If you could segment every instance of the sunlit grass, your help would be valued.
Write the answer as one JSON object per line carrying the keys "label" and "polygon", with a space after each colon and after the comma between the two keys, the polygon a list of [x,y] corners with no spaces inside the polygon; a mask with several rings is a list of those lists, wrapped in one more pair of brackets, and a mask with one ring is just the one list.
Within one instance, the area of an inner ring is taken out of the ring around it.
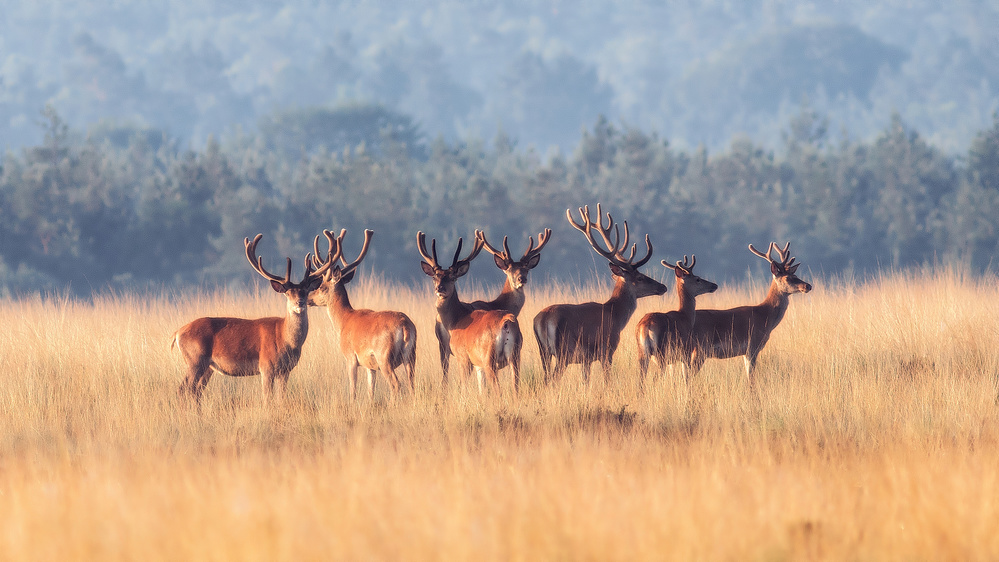
{"label": "sunlit grass", "polygon": [[[817,290],[793,298],[787,315],[760,357],[758,392],[747,387],[742,360],[710,361],[688,387],[679,376],[655,371],[644,393],[639,393],[633,327],[644,312],[674,308],[675,294],[643,300],[623,339],[607,382],[597,367],[588,388],[575,367],[551,387],[543,387],[530,319],[548,303],[606,299],[610,285],[532,287],[520,321],[525,334],[523,393],[512,398],[508,370],[501,372],[502,395],[480,397],[471,379],[442,390],[430,288],[359,279],[350,288],[354,306],[406,311],[419,332],[417,392],[393,404],[381,379],[373,402],[348,400],[345,370],[324,311],[313,309],[302,360],[292,373],[284,408],[263,408],[259,379],[212,377],[199,410],[177,400],[182,365],[170,346],[172,332],[194,317],[209,315],[263,316],[282,314],[285,301],[270,291],[116,295],[83,302],[61,296],[0,301],[0,372],[4,373],[0,408],[0,559],[664,559],[994,559],[998,557],[999,467],[999,289],[994,278],[978,279],[945,270],[890,275],[866,282],[811,279]],[[699,298],[701,307],[723,307],[759,301],[766,287],[749,284]],[[462,296],[481,299],[496,288],[468,286]]]}

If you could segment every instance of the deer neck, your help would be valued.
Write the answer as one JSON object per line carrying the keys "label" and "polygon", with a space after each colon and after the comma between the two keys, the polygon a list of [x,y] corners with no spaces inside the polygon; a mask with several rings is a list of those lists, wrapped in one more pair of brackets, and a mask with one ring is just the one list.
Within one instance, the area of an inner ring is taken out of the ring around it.
{"label": "deer neck", "polygon": [[438,298],[436,303],[436,307],[438,314],[445,329],[449,330],[463,318],[468,315],[472,308],[465,303],[461,302],[458,296],[457,289],[444,299]]}
{"label": "deer neck", "polygon": [[614,288],[611,296],[603,305],[605,316],[612,318],[615,328],[622,331],[630,318],[637,308],[637,296],[633,286],[621,279],[616,279]]}
{"label": "deer neck", "polygon": [[295,310],[295,305],[289,300],[287,313],[283,325],[284,339],[286,344],[292,348],[301,348],[305,341],[308,333],[309,324],[308,319],[308,306],[303,307],[301,310]]}
{"label": "deer neck", "polygon": [[693,325],[695,319],[696,301],[696,296],[687,292],[685,287],[681,284],[677,287],[678,301],[678,311],[681,318],[685,321],[689,323],[689,325]]}
{"label": "deer neck", "polygon": [[768,316],[770,319],[769,325],[776,325],[783,317],[789,304],[789,295],[780,289],[775,279],[770,285],[766,298],[759,306],[768,309]]}
{"label": "deer neck", "polygon": [[517,289],[512,288],[509,278],[504,283],[500,295],[491,302],[500,309],[508,311],[518,315],[526,301],[525,294],[523,288]]}
{"label": "deer neck", "polygon": [[330,302],[327,309],[330,318],[334,326],[338,328],[342,327],[344,320],[355,311],[350,302],[345,286],[341,283],[337,283],[333,289]]}

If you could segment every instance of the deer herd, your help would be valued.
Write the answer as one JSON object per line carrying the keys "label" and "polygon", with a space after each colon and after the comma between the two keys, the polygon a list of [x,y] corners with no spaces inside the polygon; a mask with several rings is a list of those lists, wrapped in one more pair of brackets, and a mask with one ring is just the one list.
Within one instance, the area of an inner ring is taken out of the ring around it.
{"label": "deer herd", "polygon": [[[374,232],[366,229],[359,256],[349,264],[344,256],[345,229],[337,235],[327,229],[315,238],[313,251],[305,258],[302,282],[292,282],[292,261],[289,257],[283,279],[268,272],[255,252],[262,235],[244,241],[246,257],[255,271],[287,298],[286,316],[251,319],[204,316],[187,324],[174,333],[172,345],[178,348],[187,369],[179,393],[197,402],[214,371],[232,376],[261,375],[264,403],[283,399],[289,375],[298,362],[309,330],[308,306],[326,307],[346,363],[352,400],[356,398],[359,367],[367,370],[369,399],[373,399],[378,371],[387,380],[393,400],[405,386],[414,394],[417,336],[415,323],[403,312],[353,309],[346,288],[367,253]],[[526,299],[524,289],[530,270],[538,265],[542,249],[549,243],[552,231],[548,228],[530,241],[524,255],[515,262],[505,236],[500,250],[489,244],[483,231],[476,231],[471,251],[461,258],[463,240],[459,238],[450,265],[445,267],[438,258],[435,238],[428,249],[424,232],[416,233],[423,271],[433,279],[436,311],[435,334],[438,338],[443,386],[447,386],[452,357],[464,381],[475,370],[480,394],[487,382],[494,392],[500,393],[499,371],[511,367],[513,395],[518,395],[523,334],[518,318]],[[674,263],[660,262],[676,274],[677,310],[649,313],[639,320],[635,334],[641,389],[653,357],[662,369],[679,362],[687,383],[708,358],[744,357],[749,386],[753,387],[756,359],[785,313],[792,293],[811,291],[811,285],[796,276],[798,265],[790,254],[790,241],[782,248],[772,241],[764,253],[749,245],[751,253],[769,262],[772,279],[767,295],[759,304],[720,310],[700,310],[695,307],[696,296],[715,291],[719,286],[694,274],[695,257]],[[587,384],[592,363],[599,360],[605,381],[609,379],[613,359],[625,327],[637,308],[638,298],[666,293],[668,287],[639,271],[653,256],[653,245],[646,234],[644,256],[637,260],[638,242],[631,243],[627,221],[621,229],[598,203],[594,220],[588,206],[578,209],[579,221],[567,210],[568,222],[583,234],[593,250],[608,261],[615,287],[604,303],[554,304],[543,309],[532,320],[545,384],[559,379],[569,365],[579,364]],[[484,248],[507,277],[500,295],[492,301],[462,302],[455,283],[469,271],[470,263]],[[320,251],[321,237],[325,238],[328,250]]]}

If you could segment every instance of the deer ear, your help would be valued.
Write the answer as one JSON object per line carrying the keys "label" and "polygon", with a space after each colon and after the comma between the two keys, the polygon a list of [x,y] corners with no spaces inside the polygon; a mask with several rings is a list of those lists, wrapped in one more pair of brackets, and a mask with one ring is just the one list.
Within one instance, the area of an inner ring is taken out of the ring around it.
{"label": "deer ear", "polygon": [[536,267],[539,263],[540,259],[540,254],[535,254],[534,256],[530,257],[527,261],[525,265],[527,268],[532,269]]}
{"label": "deer ear", "polygon": [[610,269],[613,275],[620,277],[625,277],[625,273],[624,269],[617,265],[613,263],[609,263]]}
{"label": "deer ear", "polygon": [[421,261],[421,266],[424,272],[429,276],[435,276],[435,268],[427,262]]}
{"label": "deer ear", "polygon": [[310,282],[307,288],[309,292],[318,290],[321,286],[324,280],[322,277],[314,277]]}
{"label": "deer ear", "polygon": [[356,269],[355,269],[351,271],[346,275],[341,277],[340,281],[342,284],[346,284],[350,282],[354,277],[354,275],[356,271]]}
{"label": "deer ear", "polygon": [[796,264],[787,269],[787,273],[790,275],[794,275],[796,272],[800,264]]}
{"label": "deer ear", "polygon": [[782,271],[781,270],[776,263],[771,262],[771,270],[772,274],[774,277],[778,277],[782,275]]}
{"label": "deer ear", "polygon": [[287,291],[287,287],[284,284],[277,281],[270,281],[271,285],[274,290],[279,293],[284,293]]}
{"label": "deer ear", "polygon": [[689,273],[688,273],[680,267],[675,267],[674,270],[675,274],[678,279],[681,279],[687,275],[689,275]]}
{"label": "deer ear", "polygon": [[502,257],[498,255],[494,255],[494,259],[495,263],[499,269],[504,270],[508,268],[510,264]]}
{"label": "deer ear", "polygon": [[467,263],[462,263],[457,266],[453,274],[455,278],[461,277],[467,273],[471,264]]}

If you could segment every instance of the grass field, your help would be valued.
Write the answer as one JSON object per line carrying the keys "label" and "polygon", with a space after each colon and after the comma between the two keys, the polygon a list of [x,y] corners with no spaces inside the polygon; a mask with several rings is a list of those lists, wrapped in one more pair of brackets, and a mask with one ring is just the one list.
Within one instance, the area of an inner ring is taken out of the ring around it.
{"label": "grass field", "polygon": [[[354,306],[403,310],[416,322],[420,337],[416,395],[389,404],[383,379],[373,402],[348,400],[344,367],[324,310],[314,309],[302,360],[292,373],[285,407],[263,409],[259,378],[212,378],[200,412],[177,401],[182,365],[170,346],[171,333],[192,318],[210,315],[266,316],[284,313],[284,299],[263,287],[256,293],[113,295],[86,302],[57,297],[0,301],[0,560],[290,560],[309,559],[622,560],[999,559],[999,289],[995,280],[941,270],[888,276],[867,282],[808,278],[817,290],[793,297],[789,311],[760,358],[758,392],[747,387],[742,360],[709,361],[689,387],[668,372],[653,378],[645,393],[638,393],[634,325],[645,311],[672,309],[676,295],[641,300],[605,383],[598,366],[588,389],[574,366],[555,386],[542,387],[530,319],[546,304],[606,298],[609,287],[535,289],[520,317],[525,332],[524,383],[519,401],[510,397],[508,369],[502,372],[503,395],[479,397],[473,379],[441,391],[429,285],[412,288],[360,280],[350,287]],[[726,287],[698,301],[705,309],[759,301],[765,286]]]}

